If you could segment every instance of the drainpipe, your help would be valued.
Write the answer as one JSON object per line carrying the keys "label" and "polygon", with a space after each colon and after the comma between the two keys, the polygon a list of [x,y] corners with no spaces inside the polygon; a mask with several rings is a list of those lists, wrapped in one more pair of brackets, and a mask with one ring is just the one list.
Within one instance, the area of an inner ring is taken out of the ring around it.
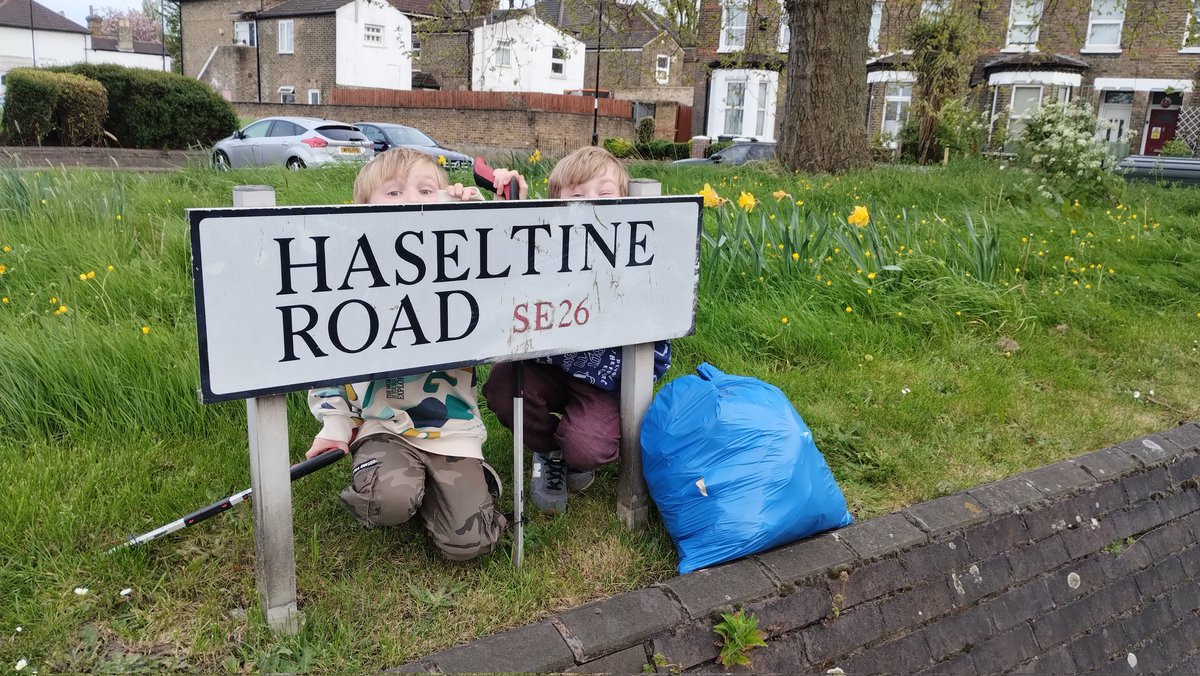
{"label": "drainpipe", "polygon": [[[259,34],[258,17],[256,12],[254,19],[255,44],[257,101],[260,105],[263,101],[262,99],[261,64],[261,37]],[[263,11],[263,2],[260,0],[260,7],[259,12]]]}
{"label": "drainpipe", "polygon": [[989,122],[987,141],[987,149],[991,149],[995,125],[998,94],[998,86],[992,86],[992,99]]}

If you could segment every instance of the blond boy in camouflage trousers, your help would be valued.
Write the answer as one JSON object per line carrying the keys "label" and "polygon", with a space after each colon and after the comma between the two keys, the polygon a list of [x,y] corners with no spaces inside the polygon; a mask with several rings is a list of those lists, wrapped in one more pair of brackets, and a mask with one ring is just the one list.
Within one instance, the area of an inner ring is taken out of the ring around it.
{"label": "blond boy in camouflage trousers", "polygon": [[[464,561],[493,552],[509,521],[493,507],[493,498],[500,496],[500,478],[483,460],[482,446],[487,432],[479,414],[475,368],[463,368],[310,390],[308,399],[312,412],[323,424],[306,455],[310,458],[335,448],[353,452],[351,482],[341,491],[341,500],[359,522],[369,527],[400,525],[419,512],[428,533],[447,560]],[[354,202],[369,204],[438,202],[440,190],[451,199],[479,199],[478,190],[451,184],[431,156],[402,147],[380,154],[361,169],[354,186]],[[523,179],[512,172],[496,170],[497,187],[517,180],[523,198],[526,188]]]}

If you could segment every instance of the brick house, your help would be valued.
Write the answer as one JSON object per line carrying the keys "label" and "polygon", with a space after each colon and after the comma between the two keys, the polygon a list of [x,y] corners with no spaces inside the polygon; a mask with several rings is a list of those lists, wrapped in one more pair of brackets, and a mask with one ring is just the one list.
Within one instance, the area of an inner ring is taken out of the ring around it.
{"label": "brick house", "polygon": [[772,141],[778,136],[777,112],[782,101],[783,74],[790,37],[781,0],[701,0],[700,5],[693,77],[694,103],[692,125],[694,132],[716,139],[741,137]]}
{"label": "brick house", "polygon": [[318,104],[329,99],[334,87],[409,89],[413,88],[412,18],[429,17],[429,0],[392,0],[386,4],[369,0],[286,0],[269,3],[259,0],[181,0],[182,53],[184,73],[208,83],[230,101]]}
{"label": "brick house", "polygon": [[[1114,142],[1124,134],[1130,152],[1152,154],[1178,134],[1194,142],[1200,138],[1200,117],[1183,111],[1200,106],[1193,82],[1200,64],[1200,5],[1189,0],[1094,0],[1084,3],[1047,3],[1043,0],[1014,0],[998,3],[941,0],[875,0],[868,43],[874,56],[868,63],[869,104],[865,116],[869,136],[880,140],[897,134],[906,120],[916,78],[908,65],[904,42],[905,30],[921,12],[964,11],[978,19],[984,41],[968,83],[972,101],[991,118],[993,132],[1001,129],[1018,136],[1027,118],[1048,98],[1089,100],[1100,118],[1110,123],[1104,139]],[[696,85],[697,104],[693,125],[715,138],[737,136],[771,139],[783,59],[772,58],[769,42],[772,34],[787,35],[777,0],[702,0]]]}
{"label": "brick house", "polygon": [[[975,8],[987,36],[969,82],[974,100],[991,117],[993,134],[1004,129],[1011,136],[1019,135],[1026,119],[1046,100],[1087,100],[1107,124],[1102,133],[1110,143],[1126,138],[1120,150],[1137,154],[1157,154],[1160,147],[1180,132],[1194,140],[1200,128],[1179,129],[1184,108],[1199,105],[1192,82],[1200,65],[1200,28],[1196,24],[1197,6],[1188,0],[1093,0],[1087,3],[1045,3],[1041,0],[1015,0]],[[902,44],[903,28],[917,11],[938,11],[938,4],[927,2],[921,6],[875,2],[870,46],[880,55],[868,65],[871,103],[868,131],[873,135],[897,132],[906,114],[915,76],[906,69]]]}

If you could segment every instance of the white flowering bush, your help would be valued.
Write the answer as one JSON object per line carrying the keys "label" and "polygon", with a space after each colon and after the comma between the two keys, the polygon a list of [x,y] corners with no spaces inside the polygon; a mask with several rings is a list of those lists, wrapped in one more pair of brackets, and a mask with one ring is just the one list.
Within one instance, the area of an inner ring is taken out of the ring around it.
{"label": "white flowering bush", "polygon": [[1059,200],[1098,197],[1110,198],[1116,194],[1123,183],[1115,171],[1115,163],[1097,136],[1100,122],[1090,105],[1082,101],[1064,102],[1048,101],[1029,119],[1020,138],[1018,155],[1025,165],[1033,170],[1038,181],[1037,190],[1044,198]]}

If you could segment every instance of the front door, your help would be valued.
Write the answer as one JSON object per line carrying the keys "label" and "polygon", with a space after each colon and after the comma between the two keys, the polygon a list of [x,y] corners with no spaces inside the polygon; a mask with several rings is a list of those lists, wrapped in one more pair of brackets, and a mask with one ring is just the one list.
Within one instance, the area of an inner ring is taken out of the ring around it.
{"label": "front door", "polygon": [[1151,96],[1143,149],[1143,154],[1150,155],[1158,155],[1163,144],[1170,140],[1174,139],[1182,101],[1181,93],[1152,92]]}
{"label": "front door", "polygon": [[1098,133],[1100,140],[1109,143],[1118,143],[1127,137],[1126,133],[1131,119],[1133,96],[1133,91],[1105,91],[1099,113],[1099,117],[1102,123]]}

